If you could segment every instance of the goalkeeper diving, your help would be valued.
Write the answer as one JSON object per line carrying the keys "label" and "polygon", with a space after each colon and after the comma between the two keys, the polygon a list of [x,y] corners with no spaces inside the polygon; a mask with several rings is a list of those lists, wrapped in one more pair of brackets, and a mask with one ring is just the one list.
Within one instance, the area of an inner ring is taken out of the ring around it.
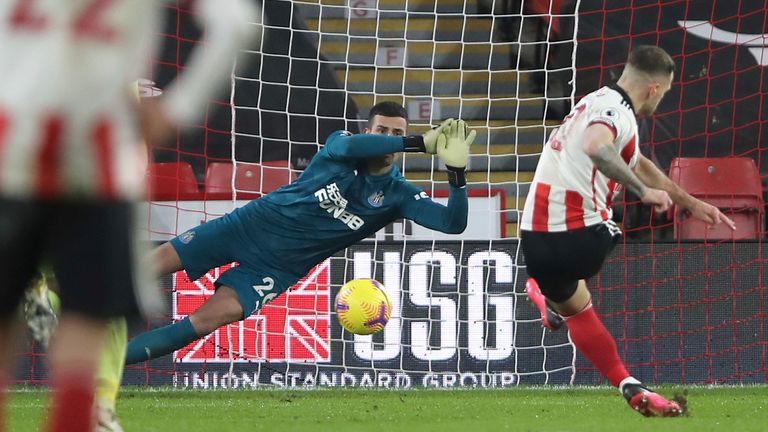
{"label": "goalkeeper diving", "polygon": [[[467,224],[468,208],[465,173],[470,146],[475,138],[475,131],[468,132],[464,121],[450,119],[422,135],[407,136],[407,113],[401,105],[391,102],[383,102],[372,107],[364,134],[354,135],[345,131],[334,132],[297,180],[226,215],[190,230],[159,246],[150,253],[150,261],[157,266],[159,274],[169,274],[184,269],[192,280],[196,280],[213,268],[236,261],[240,265],[223,273],[215,283],[216,291],[202,306],[189,316],[173,324],[138,335],[127,345],[126,364],[144,361],[171,353],[227,324],[245,319],[300,280],[313,267],[335,253],[372,235],[394,221],[404,217],[430,229],[453,234],[463,233]],[[408,182],[395,164],[401,152],[436,154],[447,166],[450,194],[447,206],[433,202],[421,189]]]}

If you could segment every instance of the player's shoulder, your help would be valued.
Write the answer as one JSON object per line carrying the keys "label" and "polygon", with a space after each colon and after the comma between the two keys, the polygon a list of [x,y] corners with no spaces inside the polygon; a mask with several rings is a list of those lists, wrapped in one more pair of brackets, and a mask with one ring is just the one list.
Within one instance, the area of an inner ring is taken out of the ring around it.
{"label": "player's shoulder", "polygon": [[353,133],[349,131],[345,130],[337,130],[329,134],[327,138],[326,137],[325,145],[327,145],[332,142],[341,137],[348,137],[353,135]]}
{"label": "player's shoulder", "polygon": [[636,123],[636,119],[633,107],[627,95],[617,87],[603,87],[588,95],[589,101],[589,108],[588,123],[602,123],[607,125],[616,132],[631,130]]}
{"label": "player's shoulder", "polygon": [[593,110],[598,112],[604,109],[611,109],[619,113],[634,116],[634,110],[631,102],[626,94],[621,91],[617,86],[605,86],[589,94],[590,100],[590,104]]}

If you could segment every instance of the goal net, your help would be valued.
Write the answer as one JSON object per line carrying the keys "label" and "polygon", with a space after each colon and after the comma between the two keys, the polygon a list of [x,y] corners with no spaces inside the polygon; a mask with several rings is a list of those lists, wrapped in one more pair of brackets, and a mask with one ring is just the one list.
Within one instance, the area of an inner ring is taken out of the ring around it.
{"label": "goal net", "polygon": [[[469,225],[464,235],[442,235],[402,220],[318,265],[305,279],[246,320],[222,328],[174,354],[126,369],[125,383],[197,388],[354,386],[375,387],[504,387],[522,384],[604,384],[594,368],[573,349],[566,330],[544,332],[535,308],[524,300],[525,265],[518,247],[518,221],[543,144],[577,98],[617,79],[630,48],[642,43],[659,44],[678,62],[678,74],[655,119],[641,123],[641,151],[667,170],[675,157],[749,157],[761,166],[767,85],[761,74],[768,57],[765,51],[765,10],[742,2],[705,1],[694,9],[686,2],[581,1],[445,0],[272,0],[263,5],[264,40],[239,55],[229,90],[212,102],[204,123],[178,137],[176,148],[155,152],[150,172],[149,239],[162,242],[295,179],[333,130],[364,132],[369,108],[380,101],[398,101],[408,110],[409,134],[419,134],[446,118],[464,118],[478,133],[468,167]],[[674,220],[651,216],[629,195],[615,204],[615,216],[627,233],[598,277],[590,283],[596,305],[632,374],[646,382],[699,383],[750,383],[767,381],[765,295],[760,224],[752,241],[679,239]],[[393,303],[393,316],[384,331],[372,336],[353,335],[342,330],[334,314],[334,297],[345,280],[373,277],[383,283]],[[191,48],[205,43],[184,4],[168,7],[163,49],[155,64],[154,86],[161,89],[182,69]],[[181,272],[162,281],[170,304],[166,323],[184,318],[213,294],[213,281],[229,264],[194,282]],[[438,202],[447,202],[448,182],[439,160],[426,155],[407,154],[402,159],[403,174]],[[32,354],[30,380],[40,370]]]}

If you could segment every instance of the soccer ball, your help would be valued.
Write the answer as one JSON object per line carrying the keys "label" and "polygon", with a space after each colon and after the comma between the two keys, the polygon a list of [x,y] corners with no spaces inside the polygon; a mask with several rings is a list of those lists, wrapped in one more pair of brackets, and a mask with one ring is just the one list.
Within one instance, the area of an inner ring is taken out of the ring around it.
{"label": "soccer ball", "polygon": [[356,279],[348,282],[341,288],[335,299],[337,318],[343,328],[352,333],[362,335],[369,335],[382,330],[390,318],[392,309],[390,300],[383,288],[382,284],[375,280],[369,279]]}

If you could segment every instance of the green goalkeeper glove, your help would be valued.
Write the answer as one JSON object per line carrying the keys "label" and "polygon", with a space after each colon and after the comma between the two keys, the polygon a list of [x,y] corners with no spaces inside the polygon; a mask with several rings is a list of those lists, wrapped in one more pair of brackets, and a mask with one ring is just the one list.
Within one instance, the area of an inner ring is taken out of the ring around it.
{"label": "green goalkeeper glove", "polygon": [[452,118],[444,121],[438,126],[428,131],[422,135],[425,151],[426,153],[431,154],[436,154],[437,150],[437,143],[438,139],[442,134],[448,127],[456,121]]}
{"label": "green goalkeeper glove", "polygon": [[466,124],[463,120],[459,120],[452,123],[447,127],[443,131],[437,142],[437,154],[446,165],[448,169],[448,176],[450,184],[459,187],[466,185],[466,180],[464,172],[466,167],[469,155],[469,149],[476,136],[476,131],[472,130],[467,135],[467,129]]}

